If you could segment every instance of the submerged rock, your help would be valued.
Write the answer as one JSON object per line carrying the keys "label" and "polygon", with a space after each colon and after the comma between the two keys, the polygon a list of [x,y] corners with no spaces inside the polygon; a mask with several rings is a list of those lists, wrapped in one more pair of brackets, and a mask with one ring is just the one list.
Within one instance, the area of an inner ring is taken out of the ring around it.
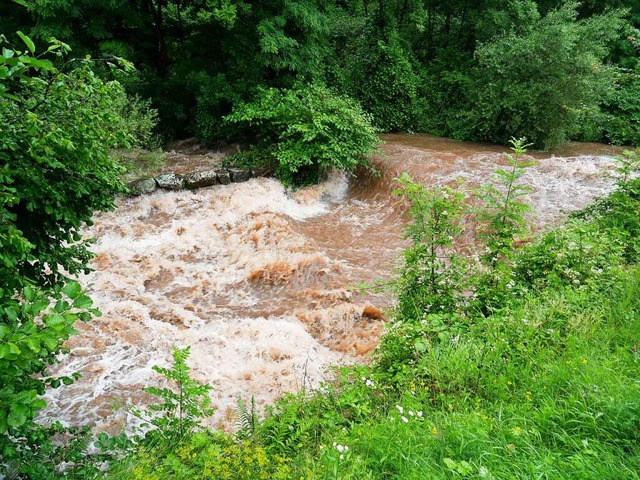
{"label": "submerged rock", "polygon": [[130,189],[130,194],[135,196],[140,195],[147,194],[151,193],[157,189],[157,184],[155,178],[146,178],[131,182],[126,186]]}
{"label": "submerged rock", "polygon": [[219,177],[216,170],[204,170],[203,171],[191,172],[184,176],[184,187],[188,189],[193,189],[215,185],[224,182],[219,182]]}
{"label": "submerged rock", "polygon": [[175,190],[180,190],[184,188],[185,181],[183,177],[174,173],[164,173],[156,176],[156,181],[159,187],[164,189]]}

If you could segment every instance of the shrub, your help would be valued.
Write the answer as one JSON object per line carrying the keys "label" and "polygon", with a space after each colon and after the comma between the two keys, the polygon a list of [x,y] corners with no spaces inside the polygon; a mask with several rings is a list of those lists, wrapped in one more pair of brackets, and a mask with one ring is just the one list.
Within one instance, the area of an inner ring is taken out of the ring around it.
{"label": "shrub", "polygon": [[353,101],[338,96],[322,85],[298,86],[288,90],[270,89],[260,89],[252,102],[239,105],[225,118],[225,122],[233,124],[242,129],[253,139],[254,144],[250,150],[235,157],[233,161],[242,161],[272,169],[285,185],[299,185],[317,182],[329,168],[334,167],[350,173],[359,166],[368,166],[367,155],[375,152],[379,141],[367,117]]}

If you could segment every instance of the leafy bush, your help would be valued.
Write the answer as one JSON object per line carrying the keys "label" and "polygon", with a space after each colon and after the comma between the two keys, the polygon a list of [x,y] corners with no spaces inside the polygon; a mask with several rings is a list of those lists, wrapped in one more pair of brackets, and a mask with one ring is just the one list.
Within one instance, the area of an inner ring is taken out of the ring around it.
{"label": "leafy bush", "polygon": [[252,138],[254,143],[250,151],[236,155],[232,161],[239,161],[269,168],[287,185],[298,185],[317,182],[330,167],[351,172],[359,166],[368,166],[367,155],[375,151],[379,141],[367,117],[353,101],[338,96],[324,86],[318,85],[298,86],[288,90],[260,89],[252,102],[237,106],[232,114],[225,117],[225,121],[242,129]]}
{"label": "leafy bush", "polygon": [[18,31],[23,46],[12,48],[1,35],[2,51],[0,58],[0,122],[4,126],[0,142],[0,351],[0,476],[17,476],[35,479],[57,477],[74,478],[97,470],[88,461],[86,434],[75,428],[65,428],[57,422],[45,427],[34,422],[36,415],[46,404],[42,397],[46,389],[72,384],[79,374],[57,377],[49,375],[48,367],[58,362],[65,351],[63,344],[75,331],[73,325],[77,320],[86,321],[99,313],[77,283],[67,277],[88,269],[88,241],[81,238],[79,231],[83,223],[90,223],[94,211],[113,208],[114,193],[124,189],[118,178],[121,169],[109,156],[110,148],[129,144],[134,123],[124,119],[125,95],[119,83],[102,81],[92,72],[90,60],[67,61],[64,69],[57,69],[47,56],[64,57],[70,49],[63,42],[52,41],[46,53],[36,56],[34,41]]}
{"label": "leafy bush", "polygon": [[[56,69],[50,60],[33,56],[35,45],[28,39],[29,52],[5,48],[0,59],[0,96],[0,121],[4,126],[0,142],[0,162],[3,184],[8,186],[12,200],[7,206],[9,219],[31,245],[28,261],[18,261],[20,277],[47,285],[60,281],[64,271],[72,275],[87,270],[86,264],[91,255],[87,248],[88,242],[80,238],[79,229],[84,222],[90,224],[94,210],[111,210],[115,193],[124,191],[118,176],[122,170],[109,156],[110,148],[129,145],[133,138],[126,128],[133,126],[123,118],[124,91],[118,82],[103,82],[92,72],[90,60],[77,61],[75,68],[65,71]],[[62,55],[69,47],[57,41],[48,48]]]}

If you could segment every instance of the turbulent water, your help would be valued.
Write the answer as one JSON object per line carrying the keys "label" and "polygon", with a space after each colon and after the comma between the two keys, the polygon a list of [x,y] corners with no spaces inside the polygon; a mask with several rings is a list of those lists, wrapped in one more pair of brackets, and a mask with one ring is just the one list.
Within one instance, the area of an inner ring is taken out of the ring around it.
{"label": "turbulent water", "polygon": [[[497,166],[505,164],[503,148],[423,136],[385,135],[384,153],[373,160],[380,176],[365,174],[352,181],[337,173],[322,185],[288,194],[274,179],[258,178],[245,183],[181,192],[159,192],[143,197],[118,200],[116,212],[100,214],[86,234],[95,238],[93,272],[82,279],[104,316],[78,326],[80,333],[67,343],[71,351],[58,370],[62,375],[80,371],[84,376],[76,384],[51,392],[45,416],[115,431],[129,419],[115,404],[148,402],[141,388],[159,381],[151,366],[169,364],[172,346],[191,346],[190,362],[196,378],[212,385],[217,426],[230,427],[237,397],[255,397],[259,406],[269,403],[285,392],[318,385],[331,365],[365,361],[383,331],[383,321],[371,307],[386,308],[392,300],[384,294],[358,294],[357,284],[390,277],[398,254],[406,245],[401,233],[403,205],[392,193],[395,178],[404,171],[428,185],[441,185],[461,178],[474,185],[486,183]],[[553,224],[566,211],[582,207],[611,188],[612,149],[602,145],[578,143],[553,154],[533,154],[537,162],[521,180],[535,188],[530,197],[537,225]]]}

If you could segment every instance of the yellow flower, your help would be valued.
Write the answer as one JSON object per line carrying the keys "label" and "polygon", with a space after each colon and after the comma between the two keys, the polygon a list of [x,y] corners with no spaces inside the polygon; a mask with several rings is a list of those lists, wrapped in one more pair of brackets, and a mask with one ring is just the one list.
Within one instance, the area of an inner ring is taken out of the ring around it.
{"label": "yellow flower", "polygon": [[513,429],[513,434],[517,436],[521,435],[523,433],[523,429],[520,427],[518,426]]}
{"label": "yellow flower", "polygon": [[431,430],[431,433],[435,436],[437,436],[439,433],[439,431],[437,427],[435,426],[433,426]]}

